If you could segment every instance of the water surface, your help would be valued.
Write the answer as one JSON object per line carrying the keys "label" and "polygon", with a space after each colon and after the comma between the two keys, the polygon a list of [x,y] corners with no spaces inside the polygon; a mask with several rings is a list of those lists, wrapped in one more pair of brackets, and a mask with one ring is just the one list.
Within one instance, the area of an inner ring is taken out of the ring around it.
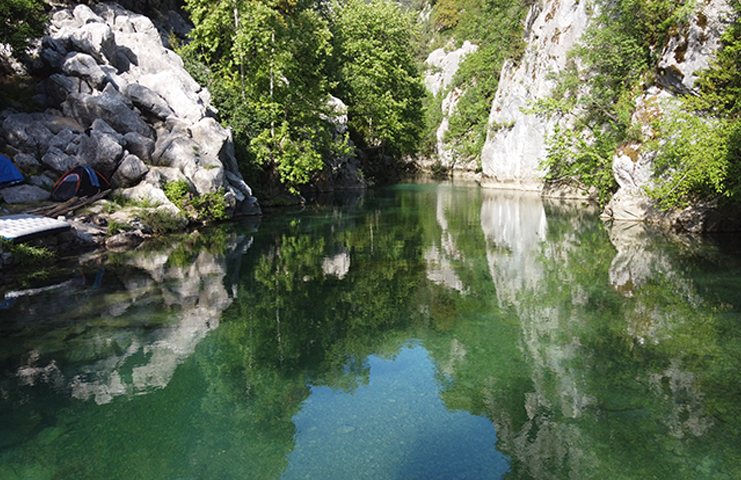
{"label": "water surface", "polygon": [[537,195],[481,190],[473,186],[408,184],[335,199],[323,205],[175,237],[134,253],[87,259],[73,278],[55,279],[6,292],[0,308],[0,479],[411,479],[550,479],[741,478],[741,382],[741,253],[737,235],[702,239],[676,236],[642,224],[604,224],[590,205],[542,200]]}

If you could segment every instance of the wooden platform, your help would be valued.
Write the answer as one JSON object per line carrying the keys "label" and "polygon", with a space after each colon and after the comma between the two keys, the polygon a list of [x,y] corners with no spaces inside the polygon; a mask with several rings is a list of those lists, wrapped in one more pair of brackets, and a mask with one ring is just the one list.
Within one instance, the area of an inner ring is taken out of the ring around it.
{"label": "wooden platform", "polygon": [[68,222],[61,220],[36,215],[26,214],[14,214],[0,217],[0,237],[15,242],[20,242],[34,238],[63,232],[68,230],[72,227]]}

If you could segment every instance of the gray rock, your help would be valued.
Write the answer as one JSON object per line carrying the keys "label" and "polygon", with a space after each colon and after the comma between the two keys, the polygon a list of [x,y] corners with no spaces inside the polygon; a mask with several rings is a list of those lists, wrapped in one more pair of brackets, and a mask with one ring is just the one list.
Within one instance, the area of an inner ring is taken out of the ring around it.
{"label": "gray rock", "polygon": [[206,116],[196,123],[192,125],[188,129],[192,138],[199,146],[199,155],[206,165],[215,165],[221,155],[221,152],[228,140],[230,140],[230,134],[229,130],[223,127],[214,119]]}
{"label": "gray rock", "polygon": [[183,69],[175,70],[171,69],[162,71],[140,77],[140,83],[145,86],[156,92],[164,98],[177,116],[192,123],[201,120],[206,114],[207,110],[202,100],[198,95],[201,88]]}
{"label": "gray rock", "polygon": [[33,185],[24,184],[3,188],[5,189],[0,190],[0,195],[2,195],[4,201],[9,204],[32,203],[47,200],[50,196],[50,192]]}
{"label": "gray rock", "polygon": [[50,147],[46,153],[42,157],[41,162],[56,173],[61,174],[78,165],[78,160],[74,157],[69,155],[55,147]]}
{"label": "gray rock", "polygon": [[72,119],[67,117],[64,117],[61,112],[55,112],[52,114],[47,115],[43,121],[44,125],[55,135],[59,134],[62,130],[69,130],[75,133],[81,133],[84,129],[81,125]]}
{"label": "gray rock", "polygon": [[37,154],[44,154],[48,146],[48,142],[53,136],[52,132],[42,123],[34,119],[31,115],[24,113],[10,114],[3,122],[2,127],[3,130],[2,134],[7,143],[22,151]]}
{"label": "gray rock", "polygon": [[115,188],[120,188],[131,187],[139,182],[149,170],[148,167],[135,155],[129,154],[124,156],[124,158],[111,178],[111,185]]}
{"label": "gray rock", "polygon": [[151,136],[151,129],[137,113],[133,111],[133,106],[128,99],[117,91],[109,83],[99,97],[85,94],[73,94],[69,95],[63,107],[65,115],[72,117],[84,126],[89,128],[95,119],[100,118],[104,120],[118,132],[124,134],[133,131],[145,136]]}
{"label": "gray rock", "polygon": [[89,134],[81,137],[78,155],[78,159],[79,163],[88,165],[99,171],[105,178],[111,178],[117,167],[123,151],[123,147],[116,136],[96,130],[91,130]]}
{"label": "gray rock", "polygon": [[35,156],[25,153],[20,153],[14,156],[14,162],[24,175],[30,175],[41,170],[42,166],[36,158]]}
{"label": "gray rock", "polygon": [[108,250],[117,251],[129,251],[136,247],[144,241],[144,237],[138,232],[124,232],[113,235],[105,240],[105,245]]}
{"label": "gray rock", "polygon": [[54,148],[60,151],[66,151],[69,145],[73,143],[77,140],[79,133],[76,133],[70,129],[64,129],[55,135],[49,142],[49,148]]}
{"label": "gray rock", "polygon": [[45,82],[45,87],[49,103],[56,106],[62,105],[63,103],[71,93],[78,93],[79,79],[76,80],[64,75],[56,73],[48,77]]}
{"label": "gray rock", "polygon": [[155,152],[152,155],[153,162],[157,165],[178,168],[187,178],[192,178],[198,166],[198,150],[199,146],[190,138],[177,135],[171,135],[162,142],[158,142]]}
{"label": "gray rock", "polygon": [[476,51],[479,47],[466,40],[459,49],[449,52],[442,48],[436,50],[430,53],[424,63],[434,70],[432,73],[427,73],[424,80],[426,88],[434,95],[446,89],[450,84],[458,69],[460,63],[465,56]]}
{"label": "gray rock", "polygon": [[198,194],[216,193],[224,184],[224,171],[222,167],[216,167],[208,168],[198,167],[190,178],[196,189]]}
{"label": "gray rock", "polygon": [[91,87],[101,91],[108,80],[107,76],[100,67],[95,59],[91,56],[87,54],[78,52],[73,52],[68,54],[64,61],[61,69],[66,75],[78,77],[88,82]]}
{"label": "gray rock", "polygon": [[80,25],[84,25],[88,23],[100,23],[104,22],[103,18],[97,15],[91,8],[83,4],[81,4],[76,6],[72,12],[73,17]]}
{"label": "gray rock", "polygon": [[42,44],[40,56],[46,66],[55,71],[60,70],[68,53],[62,42],[49,36],[45,36],[42,40]]}
{"label": "gray rock", "polygon": [[51,178],[45,174],[40,175],[35,175],[28,178],[28,183],[47,190],[51,190],[55,183],[55,179]]}
{"label": "gray rock", "polygon": [[106,122],[102,119],[99,118],[94,120],[91,126],[91,130],[109,135],[115,138],[117,142],[122,145],[125,145],[125,140],[124,135],[121,135]]}
{"label": "gray rock", "polygon": [[72,48],[81,52],[87,53],[96,59],[98,63],[102,64],[109,63],[115,67],[117,48],[112,28],[104,23],[93,22],[95,23],[88,23],[75,30],[69,38]]}
{"label": "gray rock", "polygon": [[235,174],[229,171],[225,171],[225,177],[229,184],[238,190],[247,197],[252,196],[252,191],[250,187],[244,181],[244,180]]}
{"label": "gray rock", "polygon": [[165,119],[173,114],[173,110],[169,107],[166,101],[158,94],[152,90],[142,85],[134,83],[129,83],[123,91],[124,95],[130,98],[134,105],[143,111],[151,114],[160,119]]}
{"label": "gray rock", "polygon": [[141,160],[146,162],[150,160],[155,148],[155,141],[136,132],[129,132],[124,135],[125,145],[128,151],[140,158]]}

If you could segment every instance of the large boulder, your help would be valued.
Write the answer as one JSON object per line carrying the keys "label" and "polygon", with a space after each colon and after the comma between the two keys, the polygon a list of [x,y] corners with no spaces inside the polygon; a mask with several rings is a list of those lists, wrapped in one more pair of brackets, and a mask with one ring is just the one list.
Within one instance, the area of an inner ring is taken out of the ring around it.
{"label": "large boulder", "polygon": [[155,92],[165,99],[177,117],[190,121],[194,123],[203,118],[207,112],[206,104],[200,96],[202,89],[192,78],[183,71],[165,70],[160,72],[144,75],[139,80],[140,84]]}
{"label": "large boulder", "polygon": [[143,161],[147,162],[150,161],[151,156],[155,149],[155,141],[148,137],[135,132],[129,132],[124,135],[125,145],[129,152],[135,155]]}
{"label": "large boulder", "polygon": [[118,138],[112,134],[108,132],[97,130],[91,130],[88,135],[82,136],[77,157],[80,164],[88,165],[100,172],[105,178],[110,178],[116,170],[124,150]]}
{"label": "large boulder", "polygon": [[102,89],[108,81],[108,77],[93,57],[87,54],[78,52],[68,53],[61,66],[61,71],[67,75],[77,77],[86,81],[91,89]]}
{"label": "large boulder", "polygon": [[165,119],[171,115],[173,115],[173,111],[162,96],[145,86],[137,83],[130,83],[124,88],[123,93],[141,110],[151,114],[160,119]]}
{"label": "large boulder", "polygon": [[137,184],[150,169],[135,155],[131,154],[127,154],[120,163],[111,178],[111,184],[113,188],[129,187]]}
{"label": "large boulder", "polygon": [[119,133],[125,134],[131,131],[147,136],[152,136],[152,130],[147,124],[133,109],[133,103],[109,84],[100,95],[76,94],[70,94],[63,106],[64,114],[73,118],[86,127],[90,127],[95,119],[103,119]]}
{"label": "large boulder", "polygon": [[50,196],[49,192],[39,187],[33,185],[23,184],[0,189],[0,195],[7,204],[29,203],[33,203],[47,200]]}
{"label": "large boulder", "polygon": [[79,165],[77,158],[66,153],[55,147],[50,147],[46,153],[42,157],[41,162],[57,174],[61,174]]}
{"label": "large boulder", "polygon": [[44,124],[36,119],[32,115],[25,113],[15,113],[7,116],[2,124],[2,134],[3,138],[8,144],[12,145],[20,151],[39,155],[43,155],[47,151],[49,141],[54,135]]}

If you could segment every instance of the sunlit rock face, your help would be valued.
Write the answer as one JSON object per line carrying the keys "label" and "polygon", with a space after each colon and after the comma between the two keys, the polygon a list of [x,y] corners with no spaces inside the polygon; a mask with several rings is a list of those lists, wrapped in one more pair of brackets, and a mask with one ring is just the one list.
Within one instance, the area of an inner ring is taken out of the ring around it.
{"label": "sunlit rock face", "polygon": [[489,119],[489,133],[482,152],[483,186],[540,191],[543,186],[543,171],[538,167],[546,154],[546,138],[558,124],[568,127],[566,120],[554,116],[549,119],[523,111],[532,102],[547,98],[556,84],[553,75],[566,68],[567,54],[576,44],[586,29],[590,17],[587,11],[587,2],[576,0],[549,0],[542,4],[536,1],[525,18],[527,50],[518,65],[507,62],[501,72],[498,90],[494,99]]}
{"label": "sunlit rock face", "polygon": [[[692,17],[685,28],[676,30],[662,52],[656,83],[636,99],[636,108],[631,122],[642,126],[642,136],[645,141],[653,140],[653,135],[650,123],[669,109],[677,107],[676,95],[695,93],[695,82],[700,71],[708,67],[720,45],[720,37],[729,22],[729,4],[724,0],[711,0],[707,2],[699,2]],[[603,216],[617,220],[635,220],[656,223],[672,223],[675,219],[659,211],[655,202],[646,195],[645,189],[653,186],[653,161],[655,153],[647,150],[642,142],[620,146],[613,158],[613,172],[619,188],[605,209]]]}
{"label": "sunlit rock face", "polygon": [[[424,62],[428,69],[424,80],[427,90],[435,96],[440,95],[449,87],[461,63],[467,55],[477,51],[478,46],[466,40],[461,47],[449,52],[442,48],[432,51]],[[436,137],[435,158],[429,159],[417,159],[418,163],[424,168],[430,168],[437,163],[446,168],[459,170],[472,171],[477,167],[476,162],[472,165],[466,165],[458,163],[453,148],[444,141],[445,134],[449,127],[449,117],[454,113],[460,99],[465,92],[457,87],[448,92],[442,102],[442,107],[443,118],[436,131]]]}
{"label": "sunlit rock face", "polygon": [[[17,376],[21,385],[52,384],[59,390],[67,390],[73,398],[84,401],[92,400],[99,404],[109,403],[117,396],[141,395],[167,386],[177,367],[193,354],[197,346],[209,332],[218,327],[222,312],[234,301],[225,281],[232,251],[241,253],[250,244],[249,239],[234,236],[228,243],[225,254],[210,253],[204,248],[178,265],[178,253],[174,247],[167,250],[125,257],[126,273],[118,279],[126,286],[125,290],[109,294],[95,295],[67,306],[68,313],[58,310],[64,316],[70,316],[75,321],[89,324],[89,333],[76,337],[77,355],[95,360],[71,371],[61,371],[56,360],[35,350],[26,355],[27,361],[17,369]],[[60,304],[67,298],[64,287],[57,290]],[[100,318],[90,318],[86,311],[101,311]],[[100,274],[101,287],[105,285],[105,275]],[[120,323],[128,328],[110,328]]]}
{"label": "sunlit rock face", "polygon": [[[256,215],[261,212],[250,187],[243,180],[236,161],[231,130],[218,124],[208,89],[199,85],[185,69],[182,59],[162,39],[163,34],[149,17],[131,12],[114,3],[97,3],[91,7],[81,4],[71,8],[59,8],[50,13],[46,36],[42,40],[35,67],[42,78],[34,99],[42,112],[19,113],[11,109],[0,112],[1,136],[13,157],[23,160],[31,168],[25,168],[31,182],[37,184],[52,182],[69,169],[83,164],[93,167],[127,198],[168,205],[177,211],[163,193],[164,182],[180,179],[165,178],[151,170],[158,167],[172,168],[189,183],[196,194],[224,194],[228,214]],[[165,34],[183,34],[187,27],[184,20],[173,11]]]}

